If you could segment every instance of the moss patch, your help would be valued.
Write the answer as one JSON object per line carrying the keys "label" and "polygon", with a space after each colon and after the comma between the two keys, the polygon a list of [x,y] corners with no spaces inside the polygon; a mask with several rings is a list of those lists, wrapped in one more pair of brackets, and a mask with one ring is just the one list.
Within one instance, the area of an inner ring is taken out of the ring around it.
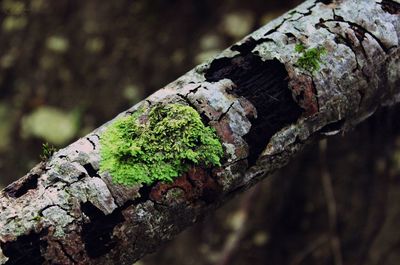
{"label": "moss patch", "polygon": [[326,54],[326,49],[323,47],[319,47],[306,49],[304,45],[302,44],[296,44],[295,49],[295,51],[302,54],[300,58],[297,60],[296,65],[297,65],[301,68],[307,71],[312,72],[316,71],[320,69],[321,56],[325,54]]}
{"label": "moss patch", "polygon": [[189,165],[216,166],[220,165],[220,159],[223,154],[223,148],[213,128],[205,126],[196,110],[191,107],[179,104],[170,104],[168,105],[158,105],[152,108],[147,116],[139,111],[129,116],[119,118],[108,127],[106,131],[102,134],[100,142],[101,146],[100,151],[101,158],[100,165],[100,172],[110,172],[115,183],[127,185],[133,185],[139,183],[150,184],[156,181],[171,182],[176,177],[188,170]]}

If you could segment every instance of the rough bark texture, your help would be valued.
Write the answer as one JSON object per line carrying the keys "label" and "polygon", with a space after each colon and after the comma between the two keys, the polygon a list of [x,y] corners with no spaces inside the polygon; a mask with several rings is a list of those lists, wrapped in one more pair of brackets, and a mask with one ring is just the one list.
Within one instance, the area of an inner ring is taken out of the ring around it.
{"label": "rough bark texture", "polygon": [[[128,115],[143,106],[150,107],[158,102],[177,102],[194,107],[201,115],[204,122],[214,127],[223,143],[225,153],[221,167],[211,169],[193,168],[171,184],[157,183],[151,186],[124,187],[112,183],[111,175],[99,173],[99,140],[108,123],[67,147],[55,153],[49,160],[38,165],[25,176],[4,189],[0,196],[1,213],[0,218],[0,264],[130,264],[175,235],[234,194],[249,187],[272,172],[282,167],[308,142],[316,138],[345,131],[367,118],[381,105],[393,104],[400,100],[399,62],[400,4],[396,1],[383,0],[327,1],[308,1],[258,30],[239,43],[226,50],[217,58],[201,65],[120,115]],[[316,70],[303,69],[298,60],[305,54],[295,51],[296,44],[302,44],[306,49],[322,47],[325,51]],[[177,196],[176,189],[183,191]]]}

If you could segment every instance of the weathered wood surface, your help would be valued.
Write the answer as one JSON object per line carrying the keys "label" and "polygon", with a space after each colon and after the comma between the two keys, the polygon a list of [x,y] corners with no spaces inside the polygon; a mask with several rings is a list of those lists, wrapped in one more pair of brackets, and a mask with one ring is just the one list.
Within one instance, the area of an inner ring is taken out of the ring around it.
{"label": "weathered wood surface", "polygon": [[[158,183],[151,186],[137,185],[129,188],[114,184],[108,174],[99,173],[99,140],[108,123],[56,153],[49,160],[38,165],[25,176],[4,189],[0,196],[0,264],[130,264],[175,235],[236,193],[249,187],[283,166],[307,143],[319,137],[344,132],[369,117],[380,106],[393,104],[400,101],[399,61],[400,5],[398,1],[383,0],[325,1],[308,1],[258,30],[220,54],[217,58],[199,66],[120,115],[128,115],[142,106],[152,107],[156,102],[189,104],[200,113],[204,121],[215,128],[223,144],[225,153],[222,167],[209,169],[193,168],[171,184]],[[316,69],[303,69],[298,60],[305,54],[294,50],[299,43],[307,49],[316,48],[325,50]],[[177,188],[181,195],[176,197]]]}

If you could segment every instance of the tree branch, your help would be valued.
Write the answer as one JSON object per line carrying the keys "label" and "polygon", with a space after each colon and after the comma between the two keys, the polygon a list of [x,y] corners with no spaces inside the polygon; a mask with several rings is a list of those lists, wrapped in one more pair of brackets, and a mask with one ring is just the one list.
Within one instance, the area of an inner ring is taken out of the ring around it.
{"label": "tree branch", "polygon": [[269,174],[284,166],[305,144],[320,137],[347,131],[374,113],[378,107],[400,101],[399,61],[400,5],[398,1],[382,0],[326,1],[308,1],[258,30],[223,52],[216,58],[199,66],[118,116],[130,115],[140,108],[149,109],[157,103],[179,103],[188,105],[196,109],[205,123],[215,128],[224,148],[224,156],[220,168],[194,167],[171,183],[138,184],[132,187],[115,184],[109,174],[99,172],[99,140],[111,121],[67,147],[55,153],[48,161],[40,163],[25,176],[4,189],[0,196],[0,264],[131,264],[172,237],[235,194],[248,188]]}

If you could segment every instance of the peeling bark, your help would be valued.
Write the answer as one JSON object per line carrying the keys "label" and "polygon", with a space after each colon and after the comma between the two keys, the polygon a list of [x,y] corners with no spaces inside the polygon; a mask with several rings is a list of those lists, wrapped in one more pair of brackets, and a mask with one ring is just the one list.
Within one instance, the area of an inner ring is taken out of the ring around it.
{"label": "peeling bark", "polygon": [[[237,192],[244,190],[283,166],[306,144],[318,137],[347,131],[371,115],[380,105],[390,105],[400,101],[399,41],[400,25],[398,1],[383,0],[325,1],[308,1],[258,30],[223,52],[216,58],[197,67],[120,115],[129,115],[142,106],[150,107],[158,102],[187,104],[196,109],[207,124],[214,127],[223,144],[225,152],[221,167],[209,169],[194,167],[170,184],[156,183],[150,186],[139,185],[128,187],[114,184],[109,174],[99,172],[99,138],[111,121],[67,147],[55,153],[48,161],[40,163],[25,176],[4,189],[0,196],[0,264],[131,264],[190,225]],[[300,43],[307,48],[323,47],[327,52],[321,58],[320,69],[312,72],[303,69],[296,64],[301,55],[295,51],[295,46]]]}

